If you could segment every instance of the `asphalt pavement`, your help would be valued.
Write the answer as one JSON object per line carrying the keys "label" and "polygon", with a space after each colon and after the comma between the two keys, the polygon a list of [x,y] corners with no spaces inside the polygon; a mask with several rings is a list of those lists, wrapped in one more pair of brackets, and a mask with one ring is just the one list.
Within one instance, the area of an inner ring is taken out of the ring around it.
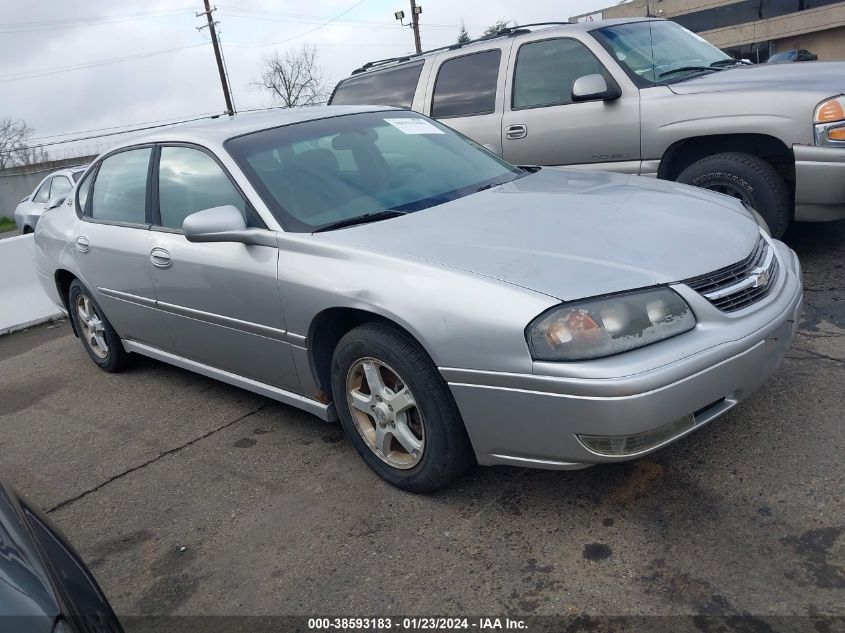
{"label": "asphalt pavement", "polygon": [[845,424],[843,420],[845,372],[845,224],[799,226],[786,239],[802,258],[806,289],[805,315],[795,345],[781,369],[754,397],[690,437],[636,462],[569,472],[477,467],[453,486],[432,496],[417,496],[394,489],[369,472],[338,426],[253,394],[152,360],[140,359],[129,371],[114,375],[97,370],[65,323],[0,337],[0,471],[30,499],[46,509],[86,559],[119,614],[298,614],[323,615],[442,614],[582,614],[845,615]]}

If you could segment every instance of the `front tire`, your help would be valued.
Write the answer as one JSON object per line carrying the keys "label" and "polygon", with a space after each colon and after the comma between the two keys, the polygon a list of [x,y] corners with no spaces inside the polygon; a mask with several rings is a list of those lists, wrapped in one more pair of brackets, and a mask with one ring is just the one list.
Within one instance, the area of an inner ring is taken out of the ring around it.
{"label": "front tire", "polygon": [[351,330],[339,342],[332,358],[332,394],[342,426],[353,445],[369,467],[385,480],[402,489],[419,493],[432,492],[448,484],[461,475],[474,461],[472,450],[457,407],[444,381],[425,351],[412,339],[397,328],[378,323],[368,323]]}
{"label": "front tire", "polygon": [[740,199],[761,214],[768,224],[773,237],[780,238],[788,227],[792,213],[792,207],[789,191],[784,181],[771,164],[753,155],[736,152],[730,152],[709,156],[696,162],[683,171],[677,178],[677,182],[691,185],[719,192]]}
{"label": "front tire", "polygon": [[120,371],[129,364],[130,357],[123,347],[120,338],[102,311],[89,292],[77,279],[71,283],[68,293],[68,304],[70,317],[87,353],[96,364],[103,370],[111,373]]}

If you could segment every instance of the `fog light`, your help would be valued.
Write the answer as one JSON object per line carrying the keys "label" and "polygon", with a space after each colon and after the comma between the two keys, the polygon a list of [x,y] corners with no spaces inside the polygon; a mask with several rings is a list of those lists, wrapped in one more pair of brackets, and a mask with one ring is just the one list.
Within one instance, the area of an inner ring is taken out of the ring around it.
{"label": "fog light", "polygon": [[687,431],[695,426],[695,417],[690,414],[660,427],[639,433],[630,435],[611,436],[605,435],[577,435],[578,438],[587,449],[597,454],[609,456],[629,456],[644,452],[661,444]]}

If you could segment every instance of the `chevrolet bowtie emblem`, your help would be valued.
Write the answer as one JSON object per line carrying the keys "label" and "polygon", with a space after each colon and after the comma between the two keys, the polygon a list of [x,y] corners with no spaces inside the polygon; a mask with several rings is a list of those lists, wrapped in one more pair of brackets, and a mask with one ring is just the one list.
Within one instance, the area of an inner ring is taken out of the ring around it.
{"label": "chevrolet bowtie emblem", "polygon": [[754,281],[753,287],[756,288],[764,286],[768,284],[770,280],[770,275],[768,269],[758,268],[752,271],[751,277],[755,280]]}

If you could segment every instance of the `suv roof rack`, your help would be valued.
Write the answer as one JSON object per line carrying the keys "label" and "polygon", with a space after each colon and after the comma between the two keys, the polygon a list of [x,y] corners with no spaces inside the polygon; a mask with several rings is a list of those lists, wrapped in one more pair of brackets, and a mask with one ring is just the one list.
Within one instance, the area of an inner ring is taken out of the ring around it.
{"label": "suv roof rack", "polygon": [[483,36],[464,43],[457,43],[427,50],[418,53],[372,61],[366,63],[359,68],[352,71],[351,75],[356,75],[376,67],[394,63],[401,63],[436,52],[447,50],[456,50],[471,44],[487,41],[501,37],[508,36],[513,36],[528,32],[528,27],[549,26],[565,26],[573,24],[572,22],[541,22],[502,28],[495,33]]}

